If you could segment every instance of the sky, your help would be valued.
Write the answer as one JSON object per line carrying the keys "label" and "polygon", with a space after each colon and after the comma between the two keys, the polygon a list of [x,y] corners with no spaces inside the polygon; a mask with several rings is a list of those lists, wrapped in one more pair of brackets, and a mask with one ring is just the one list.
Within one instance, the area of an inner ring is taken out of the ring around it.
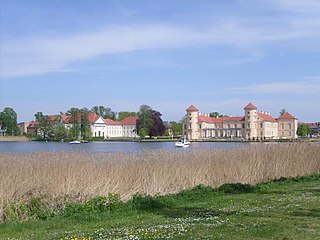
{"label": "sky", "polygon": [[114,111],[137,111],[141,105],[145,104],[162,113],[164,121],[181,120],[185,113],[186,108],[193,104],[203,113],[218,112],[228,115],[237,116],[245,115],[243,108],[251,101],[261,110],[270,112],[274,117],[278,116],[281,109],[285,109],[303,122],[313,122],[320,121],[320,1],[316,0],[155,0],[68,0],[0,0],[0,112],[6,107],[12,107],[17,113],[19,122],[33,120],[36,112],[40,111],[46,114],[55,114],[66,111],[72,107],[89,108],[98,105],[109,107]]}

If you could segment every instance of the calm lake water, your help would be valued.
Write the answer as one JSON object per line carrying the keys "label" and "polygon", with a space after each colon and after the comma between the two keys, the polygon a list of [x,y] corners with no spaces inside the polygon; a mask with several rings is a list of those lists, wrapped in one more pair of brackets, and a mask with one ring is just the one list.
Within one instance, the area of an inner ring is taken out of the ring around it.
{"label": "calm lake water", "polygon": [[77,151],[81,151],[89,153],[106,152],[126,152],[130,153],[137,152],[145,150],[156,150],[179,151],[186,151],[202,149],[220,149],[237,148],[246,147],[253,144],[257,145],[262,143],[220,142],[192,142],[189,148],[175,148],[174,143],[172,142],[144,142],[140,143],[136,142],[94,142],[79,144],[73,144],[58,142],[0,142],[0,152],[14,152],[18,153],[33,152],[43,151],[60,152]]}

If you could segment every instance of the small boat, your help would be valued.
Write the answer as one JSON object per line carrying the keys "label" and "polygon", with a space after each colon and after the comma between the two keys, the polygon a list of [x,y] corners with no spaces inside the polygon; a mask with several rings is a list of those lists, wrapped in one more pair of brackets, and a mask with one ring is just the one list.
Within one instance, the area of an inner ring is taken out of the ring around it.
{"label": "small boat", "polygon": [[184,137],[182,137],[176,142],[175,143],[175,147],[188,147],[190,146],[190,142]]}
{"label": "small boat", "polygon": [[70,142],[68,143],[70,144],[80,144],[82,142],[75,140]]}

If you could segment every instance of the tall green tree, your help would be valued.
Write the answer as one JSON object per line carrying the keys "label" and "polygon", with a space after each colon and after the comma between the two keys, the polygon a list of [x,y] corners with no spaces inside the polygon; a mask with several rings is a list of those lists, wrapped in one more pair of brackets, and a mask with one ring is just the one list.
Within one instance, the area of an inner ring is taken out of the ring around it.
{"label": "tall green tree", "polygon": [[151,128],[153,123],[152,116],[152,109],[150,106],[146,105],[141,105],[139,109],[138,116],[137,125],[136,123],[137,134],[142,137],[149,135],[149,131]]}
{"label": "tall green tree", "polygon": [[80,137],[81,126],[80,125],[80,109],[76,108],[72,107],[74,108],[71,108],[65,113],[70,116],[69,122],[71,125],[71,127],[69,131],[69,136],[70,140],[72,140],[79,139]]}
{"label": "tall green tree", "polygon": [[300,124],[297,129],[297,135],[300,136],[306,136],[312,133],[312,131],[310,127],[308,125],[304,124]]}
{"label": "tall green tree", "polygon": [[92,136],[91,125],[89,121],[89,117],[88,116],[90,112],[87,108],[82,108],[80,111],[81,116],[80,121],[80,134],[82,139],[86,140],[90,140]]}
{"label": "tall green tree", "polygon": [[37,127],[37,131],[40,135],[43,140],[49,140],[53,138],[53,131],[55,123],[55,121],[51,120],[48,115],[41,115],[40,117],[39,115],[37,120],[39,123]]}
{"label": "tall green tree", "polygon": [[116,120],[116,117],[117,113],[113,111],[112,110],[111,108],[102,106],[95,106],[91,108],[91,111],[104,118],[113,119],[111,120]]}
{"label": "tall green tree", "polygon": [[138,118],[136,127],[138,135],[145,137],[146,135],[153,136],[163,135],[166,129],[161,118],[162,114],[161,113],[157,111],[152,109],[149,105],[143,105],[139,107]]}
{"label": "tall green tree", "polygon": [[90,122],[89,121],[88,116],[90,112],[87,108],[77,109],[79,108],[70,108],[72,109],[68,110],[66,114],[70,116],[70,118],[69,122],[71,125],[71,127],[69,131],[69,138],[70,140],[79,139],[83,139],[88,140],[90,139],[92,135]]}
{"label": "tall green tree", "polygon": [[8,135],[19,135],[20,133],[19,129],[17,125],[17,115],[15,111],[11,108],[10,107],[6,107],[1,113],[0,111],[0,126],[2,130],[5,130]]}
{"label": "tall green tree", "polygon": [[121,121],[127,117],[133,117],[137,116],[137,112],[121,111],[122,112],[118,112],[118,116],[117,120],[120,121]]}
{"label": "tall green tree", "polygon": [[178,122],[172,121],[170,123],[173,131],[173,135],[180,135],[184,134],[182,132],[182,122]]}

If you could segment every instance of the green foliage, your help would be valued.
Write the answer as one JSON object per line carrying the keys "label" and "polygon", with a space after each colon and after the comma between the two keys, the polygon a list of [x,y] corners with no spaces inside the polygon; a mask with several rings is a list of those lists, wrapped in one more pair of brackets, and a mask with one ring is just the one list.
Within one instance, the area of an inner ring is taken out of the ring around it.
{"label": "green foliage", "polygon": [[136,194],[135,194],[130,202],[131,205],[132,203],[133,208],[139,210],[154,210],[163,208],[165,206],[162,202],[161,203],[157,197],[153,197],[149,195],[145,195],[138,193]]}
{"label": "green foliage", "polygon": [[152,109],[150,106],[146,105],[142,105],[139,109],[137,122],[136,127],[138,135],[142,137],[147,136],[159,136],[164,134],[166,129],[161,118],[161,113]]}
{"label": "green foliage", "polygon": [[92,215],[101,213],[106,212],[114,211],[120,208],[123,204],[120,198],[119,194],[114,193],[110,193],[106,196],[99,196],[92,199],[83,204],[79,203],[70,203],[66,205],[64,211],[64,215],[67,217],[78,217]]}
{"label": "green foliage", "polygon": [[127,117],[133,117],[137,116],[137,112],[130,112],[126,111],[122,111],[118,113],[118,117],[117,120],[120,121],[121,121]]}
{"label": "green foliage", "polygon": [[300,136],[304,136],[308,135],[312,133],[312,131],[308,125],[304,124],[300,124],[298,127],[297,131],[297,135]]}
{"label": "green foliage", "polygon": [[50,209],[48,205],[43,201],[43,198],[39,197],[34,197],[25,202],[23,201],[7,204],[4,208],[4,215],[5,221],[17,221],[33,219],[46,219],[49,217],[54,215],[54,214]]}
{"label": "green foliage", "polygon": [[55,124],[56,126],[58,119],[56,115],[55,118],[51,118],[50,116],[46,115],[44,115],[40,112],[39,112],[35,114],[36,119],[39,123],[37,127],[37,131],[39,135],[40,139],[45,140],[53,140],[54,138],[54,132]]}
{"label": "green foliage", "polygon": [[17,115],[15,111],[11,108],[10,107],[6,107],[1,113],[0,111],[0,126],[2,130],[5,130],[7,135],[19,135],[20,133],[19,129],[17,125]]}
{"label": "green foliage", "polygon": [[225,184],[221,185],[218,189],[218,191],[229,194],[233,194],[248,193],[253,192],[258,188],[249,184],[236,183],[234,184]]}
{"label": "green foliage", "polygon": [[91,111],[104,118],[113,119],[111,120],[116,120],[116,115],[118,114],[110,109],[112,108],[101,106],[95,106],[91,108]]}
{"label": "green foliage", "polygon": [[170,123],[173,131],[173,135],[176,136],[182,135],[183,134],[182,127],[182,122],[178,122],[172,121]]}

